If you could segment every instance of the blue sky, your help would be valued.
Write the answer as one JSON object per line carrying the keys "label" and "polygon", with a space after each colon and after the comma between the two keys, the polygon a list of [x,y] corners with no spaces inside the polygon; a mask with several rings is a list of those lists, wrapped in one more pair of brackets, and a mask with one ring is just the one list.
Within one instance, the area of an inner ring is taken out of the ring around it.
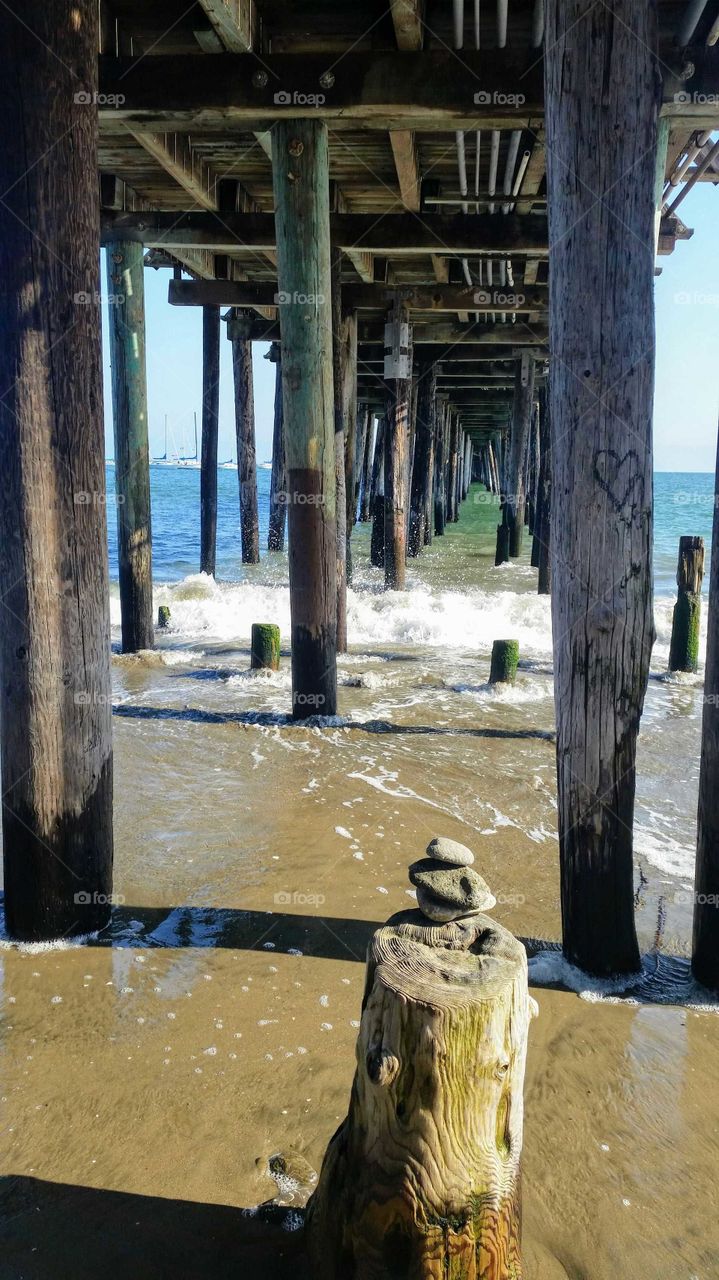
{"label": "blue sky", "polygon": [[[714,471],[719,401],[719,380],[716,375],[719,362],[719,190],[710,184],[700,184],[680,207],[683,220],[696,231],[691,241],[679,243],[673,255],[658,260],[663,272],[656,280],[657,328],[657,367],[655,409],[655,469],[673,471]],[[170,307],[167,301],[169,270],[145,270],[148,392],[151,456],[163,453],[164,418],[167,413],[169,450],[193,453],[193,411],[201,421],[202,351],[201,309]],[[266,344],[255,344],[254,355],[257,449],[258,461],[270,460],[274,390],[274,366],[264,359]],[[235,456],[231,351],[222,326],[219,453],[221,462]],[[106,440],[109,457],[113,453],[107,334],[103,316]]]}

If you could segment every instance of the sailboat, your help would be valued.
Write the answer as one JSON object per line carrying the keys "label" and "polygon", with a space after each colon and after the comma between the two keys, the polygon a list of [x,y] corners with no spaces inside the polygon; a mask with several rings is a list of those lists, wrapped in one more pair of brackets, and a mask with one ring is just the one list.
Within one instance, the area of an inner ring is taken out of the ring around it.
{"label": "sailboat", "polygon": [[194,411],[194,431],[195,451],[193,456],[182,456],[178,458],[177,465],[188,468],[199,468],[201,464],[199,459],[198,452],[197,416],[197,415]]}
{"label": "sailboat", "polygon": [[236,461],[232,457],[229,460],[221,462],[218,465],[219,469],[235,469],[237,465]]}
{"label": "sailboat", "polygon": [[167,446],[168,438],[168,417],[165,413],[164,420],[164,452],[162,456],[151,459],[152,465],[171,466],[176,464],[176,458],[168,458]]}

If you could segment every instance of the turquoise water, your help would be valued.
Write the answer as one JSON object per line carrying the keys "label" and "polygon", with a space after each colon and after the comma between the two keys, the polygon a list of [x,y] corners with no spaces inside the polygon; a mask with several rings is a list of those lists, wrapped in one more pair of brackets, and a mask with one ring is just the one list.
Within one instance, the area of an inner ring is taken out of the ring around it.
{"label": "turquoise water", "polygon": [[[151,466],[153,537],[153,572],[157,582],[176,582],[198,571],[199,558],[200,473],[198,469]],[[686,534],[703,535],[709,554],[713,510],[714,476],[710,473],[663,473],[655,474],[655,588],[658,595],[672,594],[674,590],[679,537]],[[219,469],[218,475],[217,576],[226,580],[243,580],[240,551],[238,483],[236,470]],[[266,548],[269,507],[270,471],[261,467],[258,471],[258,497],[261,549]],[[117,578],[117,545],[114,512],[110,504],[108,514],[111,577]],[[108,493],[113,493],[114,468],[107,469]]]}

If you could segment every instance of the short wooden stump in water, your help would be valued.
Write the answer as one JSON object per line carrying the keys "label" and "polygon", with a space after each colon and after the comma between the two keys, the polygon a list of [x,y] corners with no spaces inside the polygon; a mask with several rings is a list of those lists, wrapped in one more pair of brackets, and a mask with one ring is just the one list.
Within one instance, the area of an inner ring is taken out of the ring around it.
{"label": "short wooden stump in water", "polygon": [[528,994],[526,952],[514,936],[484,914],[433,927],[418,910],[396,916],[375,933],[369,947],[363,1013],[357,1045],[357,1067],[347,1117],[329,1143],[317,1188],[307,1210],[307,1241],[315,1280],[521,1280],[520,1233],[520,1162],[523,1120],[523,1089],[528,1027],[534,1004]]}

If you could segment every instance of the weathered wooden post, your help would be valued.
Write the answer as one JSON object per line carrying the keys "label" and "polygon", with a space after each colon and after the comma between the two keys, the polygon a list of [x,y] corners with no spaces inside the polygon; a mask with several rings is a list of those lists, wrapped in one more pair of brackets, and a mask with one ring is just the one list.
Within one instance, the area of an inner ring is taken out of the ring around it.
{"label": "weathered wooden post", "polygon": [[200,571],[211,575],[215,575],[216,561],[217,493],[217,465],[219,405],[220,349],[220,307],[205,305],[203,309],[203,384],[200,486],[201,498]]}
{"label": "weathered wooden post", "polygon": [[154,642],[152,590],[151,517],[145,338],[143,246],[139,243],[116,241],[107,246],[106,255],[114,446],[122,648],[125,653],[151,648]]}
{"label": "weathered wooden post", "polygon": [[282,396],[281,347],[279,343],[273,343],[266,357],[275,364],[276,371],[275,386],[272,461],[269,513],[268,551],[282,551],[284,547],[285,526],[287,503],[287,486]]}
{"label": "weathered wooden post", "polygon": [[371,504],[372,472],[373,456],[374,415],[368,405],[367,410],[367,427],[364,445],[359,502],[359,521],[365,523],[370,520],[372,508]]}
{"label": "weathered wooden post", "polygon": [[701,591],[704,569],[704,541],[702,537],[682,536],[680,540],[677,574],[678,598],[674,609],[669,661],[669,670],[696,673],[698,665],[701,607]]}
{"label": "weathered wooden post", "polygon": [[274,624],[256,623],[251,625],[251,669],[267,669],[277,671],[280,666],[280,627]]}
{"label": "weathered wooden post", "polygon": [[272,151],[279,289],[294,301],[280,307],[282,354],[283,403],[288,477],[288,512],[293,710],[295,718],[336,714],[336,629],[337,621],[336,562],[335,457],[332,346],[328,155],[327,125],[316,119],[285,119],[273,125]]}
{"label": "weathered wooden post", "polygon": [[461,1280],[521,1280],[520,1232],[521,1228],[520,1165],[523,1130],[523,1083],[531,1009],[524,946],[484,913],[441,926],[431,926],[417,910],[394,917],[375,933],[369,948],[362,1019],[356,1049],[357,1065],[347,1117],[329,1143],[316,1190],[307,1209],[307,1236],[313,1280],[333,1280],[350,1275],[356,1280],[433,1280],[451,1276]]}
{"label": "weathered wooden post", "polygon": [[356,475],[355,459],[357,444],[357,313],[351,310],[345,318],[346,328],[346,352],[343,385],[343,405],[345,424],[345,485],[346,507],[346,581],[349,586],[352,580],[352,554],[351,539],[356,517],[355,479]]}
{"label": "weathered wooden post", "polygon": [[6,926],[10,937],[37,942],[101,929],[109,919],[112,888],[112,774],[110,640],[100,336],[99,210],[97,192],[97,91],[98,7],[94,0],[76,0],[70,7],[55,0],[26,0],[21,22],[9,6],[0,7],[0,56],[3,78],[3,109],[0,115],[3,193],[0,203],[0,570],[0,738]]}
{"label": "weathered wooden post", "polygon": [[158,609],[157,628],[163,630],[167,628],[170,622],[171,616],[171,612],[169,606],[165,605],[160,605]]}
{"label": "weathered wooden post", "polygon": [[373,567],[384,568],[385,520],[385,497],[384,490],[386,415],[378,417],[371,489],[372,499],[372,522],[370,559]]}
{"label": "weathered wooden post", "polygon": [[539,522],[537,534],[538,544],[538,594],[551,595],[551,493],[552,475],[551,442],[551,427],[549,413],[549,395],[547,385],[540,388],[539,399],[540,464],[538,492]]}
{"label": "weathered wooden post", "polygon": [[445,531],[446,515],[446,458],[449,410],[446,399],[438,399],[438,408],[436,419],[435,458],[434,505],[434,533],[438,536],[443,536]]}
{"label": "weathered wooden post", "polygon": [[334,466],[336,497],[336,609],[337,616],[336,635],[337,653],[345,653],[347,649],[346,589],[347,581],[346,423],[345,400],[349,338],[347,319],[343,314],[341,291],[341,251],[333,248],[331,258],[331,303],[334,401]]}
{"label": "weathered wooden post", "polygon": [[254,389],[252,360],[251,317],[234,309],[227,323],[227,336],[232,345],[233,376],[240,515],[241,551],[243,563],[256,564],[260,561],[255,432]]}
{"label": "weathered wooden post", "polygon": [[357,407],[357,426],[355,443],[354,474],[354,489],[352,511],[347,513],[352,522],[352,527],[357,522],[364,478],[364,472],[367,455],[367,443],[371,425],[371,416],[369,406],[360,402]]}
{"label": "weathered wooden post", "polygon": [[534,398],[535,359],[531,351],[524,350],[517,361],[508,463],[507,490],[506,500],[509,529],[509,556],[514,559],[521,555],[525,517],[525,464],[529,438]]}
{"label": "weathered wooden post", "polygon": [[431,475],[433,463],[434,412],[437,374],[435,364],[430,360],[424,360],[419,366],[414,462],[412,472],[408,545],[408,555],[415,558],[425,546],[425,526],[429,499],[428,494],[431,490]]}
{"label": "weathered wooden post", "polygon": [[458,468],[459,458],[459,415],[452,411],[450,420],[449,447],[448,485],[447,498],[447,521],[451,523],[457,522],[458,518],[457,501]]}
{"label": "weathered wooden post", "polygon": [[633,907],[633,829],[636,745],[654,635],[651,594],[652,504],[651,438],[654,353],[654,189],[659,73],[656,60],[656,8],[649,0],[618,0],[611,6],[594,7],[592,0],[547,0],[544,54],[550,243],[554,246],[550,303],[552,483],[556,503],[552,523],[553,572],[552,597],[558,772],[558,813],[564,953],[571,962],[597,975],[633,972],[640,966]]}
{"label": "weathered wooden post", "polygon": [[492,650],[489,681],[490,685],[499,684],[514,684],[518,667],[519,655],[519,642],[515,640],[495,640]]}
{"label": "weathered wooden post", "polygon": [[718,437],[715,483],[709,599],[707,622],[707,645],[704,681],[701,758],[699,788],[697,851],[695,881],[692,970],[697,980],[712,990],[719,990],[719,805],[716,800],[719,795],[719,441]]}
{"label": "weathered wooden post", "polygon": [[385,356],[385,377],[392,387],[388,403],[385,438],[385,534],[384,547],[385,569],[385,585],[388,589],[403,590],[405,585],[406,567],[406,554],[409,422],[411,387],[411,336],[408,308],[398,296],[392,309],[388,323],[391,328],[392,344],[389,354]]}

